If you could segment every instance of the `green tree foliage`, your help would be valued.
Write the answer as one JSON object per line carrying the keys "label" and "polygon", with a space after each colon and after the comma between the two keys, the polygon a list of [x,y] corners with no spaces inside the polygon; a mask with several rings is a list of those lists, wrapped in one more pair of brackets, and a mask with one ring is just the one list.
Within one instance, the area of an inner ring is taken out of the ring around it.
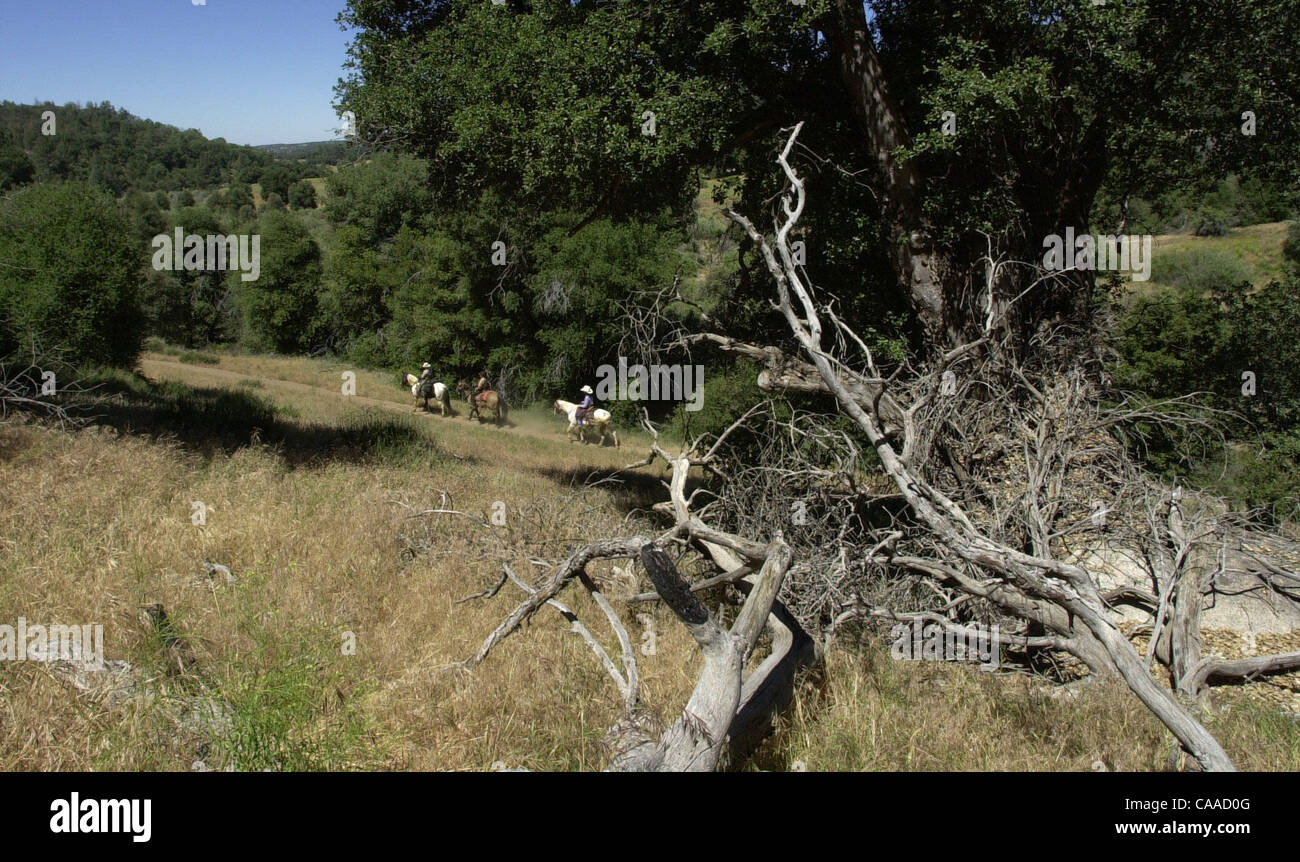
{"label": "green tree foliage", "polygon": [[260,277],[255,281],[245,282],[232,275],[236,281],[238,301],[255,344],[262,344],[277,351],[288,353],[307,351],[316,347],[316,323],[318,311],[318,288],[322,275],[321,250],[308,231],[292,214],[282,210],[264,212],[257,222],[257,232],[260,236],[261,262]]}
{"label": "green tree foliage", "polygon": [[1287,186],[1284,180],[1261,179],[1257,176],[1242,177],[1234,173],[1214,183],[1208,179],[1202,182],[1166,185],[1152,200],[1130,195],[1125,201],[1114,200],[1115,189],[1109,186],[1102,189],[1096,207],[1101,225],[1108,227],[1124,217],[1126,230],[1136,233],[1166,233],[1197,232],[1204,222],[1201,234],[1208,235],[1236,226],[1273,222],[1286,219],[1300,206],[1300,189]]}
{"label": "green tree foliage", "polygon": [[0,145],[0,192],[15,187],[34,181],[35,173],[35,167],[24,151],[14,145]]}
{"label": "green tree foliage", "polygon": [[[1212,405],[1241,414],[1254,425],[1266,431],[1289,431],[1300,427],[1300,377],[1293,372],[1300,362],[1300,342],[1291,335],[1300,324],[1300,280],[1293,278],[1253,291],[1248,283],[1225,284],[1209,292],[1164,288],[1136,298],[1120,320],[1118,345],[1123,361],[1116,369],[1120,385],[1159,397],[1174,397],[1196,391],[1212,393]],[[1248,371],[1254,374],[1256,396],[1243,394],[1243,374]]]}
{"label": "green tree foliage", "polygon": [[403,229],[393,244],[390,254],[400,262],[398,273],[410,272],[387,298],[392,320],[385,328],[386,360],[397,367],[415,368],[423,361],[430,361],[438,374],[447,377],[467,375],[471,368],[487,361],[485,345],[500,338],[504,321],[493,317],[475,303],[473,285],[462,266],[467,251],[445,232],[420,233],[410,229]]}
{"label": "green tree foliage", "polygon": [[[321,141],[304,143],[263,145],[257,149],[282,159],[303,161],[308,166],[336,165],[344,163],[355,156],[352,145],[346,141]],[[323,171],[316,171],[313,173],[323,173]]]}
{"label": "green tree foliage", "polygon": [[404,224],[413,224],[434,209],[427,163],[414,157],[392,153],[378,153],[372,160],[329,174],[326,179],[327,194],[326,213],[335,224],[355,226],[361,230],[370,243],[377,243],[392,239]]}
{"label": "green tree foliage", "polygon": [[[141,289],[141,302],[149,334],[159,336],[170,342],[190,347],[197,347],[234,340],[239,335],[239,319],[232,286],[239,278],[238,274],[215,269],[201,270],[155,270],[151,267],[146,273]],[[178,226],[186,233],[203,236],[228,234],[217,213],[205,207],[188,207],[176,211],[168,221],[164,231],[171,235]]]}
{"label": "green tree foliage", "polygon": [[[665,204],[682,214],[700,168],[744,174],[741,200],[754,212],[782,186],[771,156],[783,128],[806,121],[800,157],[813,201],[807,219],[810,276],[839,300],[852,321],[881,320],[907,304],[906,274],[886,270],[896,238],[887,229],[876,153],[842,68],[853,59],[854,1],[722,0],[696,4],[648,4],[633,0],[491,4],[468,0],[351,0],[340,20],[357,30],[339,106],[356,112],[362,136],[383,133],[429,161],[432,182],[448,205],[461,207],[487,186],[518,212],[571,210],[618,219],[656,212]],[[1023,261],[1041,258],[1041,238],[1068,225],[1087,231],[1101,190],[1118,203],[1239,173],[1278,188],[1295,186],[1300,121],[1295,64],[1287,62],[1300,27],[1286,0],[1252,0],[1228,15],[1211,4],[1187,8],[1170,0],[1044,6],[1035,0],[989,0],[956,6],[941,0],[877,0],[871,25],[886,84],[914,141],[901,153],[920,173],[924,227],[943,250],[952,316],[973,319],[988,234],[998,253]],[[1030,333],[1042,317],[1088,317],[1094,283],[1085,273],[1057,291],[1036,291],[1020,304]],[[728,312],[754,327],[769,326],[758,279],[748,279],[752,259],[735,283]],[[1253,136],[1240,133],[1246,106],[1262,118]],[[642,134],[646,110],[655,112],[655,134]],[[957,135],[942,134],[946,111],[956,119]]]}
{"label": "green tree foliage", "polygon": [[289,199],[289,187],[301,177],[299,171],[296,167],[281,163],[275,163],[266,168],[260,176],[259,181],[263,197],[269,199],[270,195],[275,194],[282,200]]}
{"label": "green tree foliage", "polygon": [[132,222],[104,192],[81,183],[43,184],[25,187],[0,202],[0,313],[11,333],[36,340],[42,349],[59,349],[71,362],[131,366],[138,353],[142,335],[142,322],[137,303],[137,282],[148,259],[146,248],[132,241]]}
{"label": "green tree foliage", "polygon": [[537,327],[537,338],[550,365],[549,376],[537,375],[532,382],[563,386],[572,380],[589,378],[599,364],[615,362],[618,348],[614,338],[625,301],[639,292],[669,286],[681,259],[675,254],[676,238],[653,223],[615,223],[601,218],[575,234],[569,225],[557,225],[536,243],[535,272],[528,279],[526,296]]}
{"label": "green tree foliage", "polygon": [[[276,161],[271,155],[249,147],[232,145],[220,138],[209,140],[196,130],[183,130],[134,116],[107,103],[57,106],[52,103],[25,105],[0,101],[0,130],[9,133],[13,142],[26,152],[34,166],[36,181],[61,180],[86,180],[119,195],[131,189],[155,190],[208,189],[228,182],[236,165],[254,166],[259,172]],[[43,135],[41,113],[53,110],[57,124],[55,135]]]}
{"label": "green tree foliage", "polygon": [[136,191],[127,195],[124,201],[126,211],[131,215],[134,222],[134,236],[141,246],[148,249],[148,244],[153,237],[167,228],[167,219],[159,208],[154,196],[144,192]]}
{"label": "green tree foliage", "polygon": [[239,153],[232,162],[229,170],[231,183],[247,186],[257,181],[267,162],[261,158],[262,153],[253,151]]}
{"label": "green tree foliage", "polygon": [[301,179],[289,187],[288,202],[293,209],[315,209],[317,205],[316,191],[314,186],[309,179]]}
{"label": "green tree foliage", "polygon": [[1300,278],[1295,275],[1254,292],[1248,284],[1225,284],[1209,293],[1185,289],[1163,289],[1138,297],[1120,319],[1116,344],[1122,360],[1116,367],[1117,384],[1158,399],[1202,393],[1201,401],[1228,413],[1229,449],[1206,448],[1186,439],[1165,437],[1158,428],[1144,429],[1153,435],[1148,453],[1153,464],[1169,472],[1185,474],[1190,468],[1203,483],[1254,506],[1280,505],[1291,510],[1300,500],[1300,386],[1300,342],[1293,336],[1300,324]]}
{"label": "green tree foliage", "polygon": [[245,206],[252,208],[254,204],[254,200],[250,183],[236,181],[227,189],[225,197],[225,205],[233,211],[238,212]]}
{"label": "green tree foliage", "polygon": [[381,346],[383,330],[390,317],[389,297],[409,278],[417,272],[409,263],[396,259],[387,248],[377,250],[362,229],[353,225],[345,225],[337,229],[327,262],[327,279],[321,301],[321,317],[328,345],[337,352],[348,353],[357,361],[374,365],[383,365],[393,361],[401,364],[402,355],[387,356]]}

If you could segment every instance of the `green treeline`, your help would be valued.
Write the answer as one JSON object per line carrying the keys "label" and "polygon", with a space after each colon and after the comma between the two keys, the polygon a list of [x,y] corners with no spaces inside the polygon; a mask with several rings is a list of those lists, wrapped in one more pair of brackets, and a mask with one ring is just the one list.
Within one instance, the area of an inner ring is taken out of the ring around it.
{"label": "green treeline", "polygon": [[291,186],[306,177],[317,176],[341,159],[346,145],[338,142],[259,148],[230,144],[220,138],[210,140],[194,129],[185,130],[134,116],[107,103],[96,105],[18,104],[0,101],[0,190],[31,182],[79,181],[100,187],[118,196],[131,191],[170,192],[182,195],[237,184],[262,184],[264,197],[275,191],[287,202]]}

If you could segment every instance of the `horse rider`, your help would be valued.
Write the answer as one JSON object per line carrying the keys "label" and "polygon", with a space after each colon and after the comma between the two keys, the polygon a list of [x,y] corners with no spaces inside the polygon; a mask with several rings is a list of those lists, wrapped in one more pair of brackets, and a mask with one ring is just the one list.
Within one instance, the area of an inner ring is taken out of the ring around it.
{"label": "horse rider", "polygon": [[593,391],[589,385],[584,385],[579,391],[585,395],[575,411],[575,420],[577,425],[581,427],[585,425],[585,417],[595,410]]}
{"label": "horse rider", "polygon": [[418,392],[423,396],[428,397],[432,392],[433,377],[431,363],[425,362],[421,365],[422,369],[419,380]]}
{"label": "horse rider", "polygon": [[475,386],[473,396],[475,401],[479,401],[483,393],[489,391],[490,385],[488,378],[487,370],[485,368],[480,370],[479,378]]}

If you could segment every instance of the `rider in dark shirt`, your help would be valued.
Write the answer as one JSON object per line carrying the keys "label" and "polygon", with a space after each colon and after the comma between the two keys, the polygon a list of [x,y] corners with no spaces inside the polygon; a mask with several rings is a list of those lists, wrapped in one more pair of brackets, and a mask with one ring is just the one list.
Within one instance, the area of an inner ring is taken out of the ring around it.
{"label": "rider in dark shirt", "polygon": [[419,379],[418,391],[422,397],[428,398],[432,395],[433,385],[433,377],[431,363],[425,362],[422,366],[422,370]]}
{"label": "rider in dark shirt", "polygon": [[575,418],[578,426],[585,426],[585,417],[595,410],[593,391],[590,386],[584,386],[580,391],[585,394],[575,413]]}

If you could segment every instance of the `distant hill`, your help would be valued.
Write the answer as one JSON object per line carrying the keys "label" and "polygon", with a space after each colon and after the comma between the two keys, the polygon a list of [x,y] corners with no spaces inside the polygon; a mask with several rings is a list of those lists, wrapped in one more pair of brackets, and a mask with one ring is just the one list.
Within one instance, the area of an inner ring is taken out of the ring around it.
{"label": "distant hill", "polygon": [[[284,175],[276,185],[286,186],[297,179],[325,174],[325,165],[340,164],[348,159],[348,141],[324,141],[256,146],[234,145],[221,138],[209,139],[194,129],[186,130],[136,116],[109,103],[80,105],[24,104],[0,101],[0,189],[30,181],[79,180],[102,186],[118,196],[129,191],[169,191],[213,189],[237,183],[260,183],[271,168]],[[54,113],[54,134],[43,134],[44,112]]]}
{"label": "distant hill", "polygon": [[[79,180],[95,183],[117,194],[135,189],[147,191],[217,188],[233,181],[254,182],[276,161],[273,153],[204,136],[195,129],[185,130],[135,116],[110,104],[21,104],[0,101],[0,151],[21,150],[34,168],[34,181]],[[43,112],[54,112],[54,134],[43,134]]]}
{"label": "distant hill", "polygon": [[255,148],[271,154],[276,158],[288,160],[300,160],[322,164],[339,164],[347,158],[349,142],[340,140],[297,143],[287,143],[262,145]]}

